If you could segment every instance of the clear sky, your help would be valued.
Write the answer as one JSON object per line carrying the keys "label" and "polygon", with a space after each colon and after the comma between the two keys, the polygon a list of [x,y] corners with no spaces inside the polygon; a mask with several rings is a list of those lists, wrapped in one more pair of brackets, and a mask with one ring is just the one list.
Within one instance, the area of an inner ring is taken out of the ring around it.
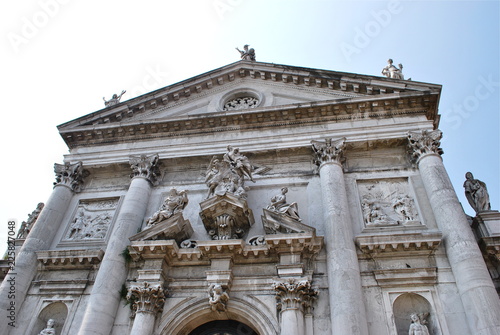
{"label": "clear sky", "polygon": [[0,88],[3,124],[1,139],[0,250],[5,250],[8,219],[16,219],[19,226],[35,208],[38,202],[45,202],[51,193],[54,180],[53,163],[60,163],[68,151],[55,126],[103,108],[103,99],[127,89],[122,101],[239,60],[239,53],[233,48],[249,44],[255,49],[258,61],[379,76],[389,57],[404,65],[404,75],[415,80],[443,85],[440,105],[443,159],[466,213],[474,214],[463,194],[464,175],[468,170],[487,184],[493,209],[500,209],[500,108],[499,30],[500,12],[499,1],[415,1],[239,0],[129,1],[24,0],[20,1],[3,1],[0,5],[1,39]]}

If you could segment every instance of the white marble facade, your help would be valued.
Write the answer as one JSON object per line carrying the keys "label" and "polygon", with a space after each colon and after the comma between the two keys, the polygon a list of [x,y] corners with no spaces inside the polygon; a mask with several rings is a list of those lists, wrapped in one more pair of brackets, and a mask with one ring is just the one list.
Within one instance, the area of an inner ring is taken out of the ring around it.
{"label": "white marble facade", "polygon": [[0,334],[126,334],[191,335],[216,333],[275,335],[383,335],[418,334],[445,335],[470,334],[491,335],[500,333],[500,303],[488,270],[498,258],[498,236],[487,229],[499,218],[492,211],[475,219],[493,263],[486,264],[466,217],[454,193],[441,160],[438,106],[442,86],[405,80],[286,66],[243,60],[140,97],[118,103],[57,127],[71,151],[57,167],[54,192],[28,233],[17,256],[20,278],[16,296],[17,328],[1,325]]}

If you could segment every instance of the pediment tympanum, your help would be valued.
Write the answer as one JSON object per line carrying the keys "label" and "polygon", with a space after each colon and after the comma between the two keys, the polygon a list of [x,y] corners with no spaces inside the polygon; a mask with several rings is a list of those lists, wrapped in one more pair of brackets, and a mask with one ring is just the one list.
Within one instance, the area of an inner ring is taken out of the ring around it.
{"label": "pediment tympanum", "polygon": [[275,126],[290,122],[317,122],[346,115],[367,112],[366,116],[380,117],[379,112],[393,110],[408,113],[424,113],[430,118],[437,119],[437,102],[440,85],[396,80],[379,77],[256,62],[240,61],[112,106],[58,126],[61,135],[70,148],[85,145],[137,139],[138,134],[141,138],[199,133],[206,130],[219,131],[226,129],[252,127],[257,123],[261,126]]}

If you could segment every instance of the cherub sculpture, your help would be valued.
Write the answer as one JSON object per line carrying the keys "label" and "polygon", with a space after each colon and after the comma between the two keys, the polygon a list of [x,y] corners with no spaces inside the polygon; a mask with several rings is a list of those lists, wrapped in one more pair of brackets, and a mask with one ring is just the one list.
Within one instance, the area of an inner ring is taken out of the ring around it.
{"label": "cherub sculpture", "polygon": [[223,287],[219,284],[211,284],[209,287],[208,291],[209,295],[209,301],[212,311],[222,312],[226,311],[227,305],[227,303],[229,299],[229,295],[224,291]]}
{"label": "cherub sculpture", "polygon": [[174,188],[172,188],[169,193],[169,194],[158,211],[149,219],[147,223],[147,227],[150,227],[155,224],[165,220],[178,213],[183,211],[186,206],[188,202],[187,191],[183,190],[179,192]]}

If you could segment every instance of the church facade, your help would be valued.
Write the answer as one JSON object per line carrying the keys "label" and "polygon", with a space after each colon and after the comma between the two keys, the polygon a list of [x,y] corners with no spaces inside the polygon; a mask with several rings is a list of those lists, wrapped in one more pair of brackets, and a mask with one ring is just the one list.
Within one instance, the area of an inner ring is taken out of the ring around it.
{"label": "church facade", "polygon": [[[199,335],[231,334],[288,335],[382,335],[421,334],[444,335],[492,335],[500,333],[500,301],[492,277],[498,271],[500,244],[499,214],[490,210],[479,211],[471,226],[457,198],[441,158],[438,105],[442,86],[405,80],[399,75],[379,77],[257,62],[245,59],[121,103],[118,96],[106,102],[106,108],[58,126],[59,132],[71,151],[55,168],[56,178],[52,195],[16,242],[16,264],[2,282],[0,334]],[[15,299],[7,299],[10,277],[15,279]],[[15,328],[5,322],[12,314],[15,305]]]}

